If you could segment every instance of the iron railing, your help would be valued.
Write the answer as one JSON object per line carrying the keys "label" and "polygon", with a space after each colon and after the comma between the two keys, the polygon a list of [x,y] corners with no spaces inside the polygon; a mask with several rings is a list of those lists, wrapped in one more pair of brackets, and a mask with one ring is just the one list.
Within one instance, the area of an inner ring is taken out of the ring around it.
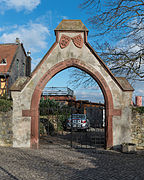
{"label": "iron railing", "polygon": [[48,87],[44,88],[44,89],[42,93],[42,96],[72,96],[72,98],[74,94],[73,90],[69,89],[71,88],[65,87]]}

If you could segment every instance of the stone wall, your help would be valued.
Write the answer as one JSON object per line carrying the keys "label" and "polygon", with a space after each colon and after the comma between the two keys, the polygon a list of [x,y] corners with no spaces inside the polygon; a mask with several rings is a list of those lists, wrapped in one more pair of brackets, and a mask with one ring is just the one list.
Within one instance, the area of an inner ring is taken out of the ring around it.
{"label": "stone wall", "polygon": [[140,113],[135,109],[137,108],[133,108],[132,113],[131,129],[132,136],[131,134],[132,139],[132,143],[135,143],[137,145],[137,149],[144,149],[144,113]]}
{"label": "stone wall", "polygon": [[8,111],[10,112],[0,112],[0,146],[12,146],[13,135],[12,130],[12,111]]}

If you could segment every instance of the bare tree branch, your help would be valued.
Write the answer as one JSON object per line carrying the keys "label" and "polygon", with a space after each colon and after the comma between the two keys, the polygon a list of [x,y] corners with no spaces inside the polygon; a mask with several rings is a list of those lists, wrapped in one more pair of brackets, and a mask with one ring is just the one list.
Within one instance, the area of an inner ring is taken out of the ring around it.
{"label": "bare tree branch", "polygon": [[[91,36],[92,40],[93,40],[94,46],[99,55],[105,62],[116,76],[124,76],[128,79],[135,80],[144,81],[144,0],[84,0],[83,4],[80,5],[80,8],[87,11],[89,16],[88,22],[94,30],[94,32]],[[85,72],[81,72],[81,70],[73,70],[70,75],[74,77],[72,83],[74,83],[76,87],[82,85],[86,87],[95,85],[95,81],[91,77],[87,76]]]}
{"label": "bare tree branch", "polygon": [[[84,0],[84,3],[80,6],[84,9],[89,11],[89,16],[88,20],[89,24],[93,27],[94,33],[92,36],[93,40],[95,38],[94,42],[95,48],[100,56],[110,68],[115,75],[121,75],[125,76],[129,79],[144,80],[144,0],[100,0],[102,1],[96,0]],[[99,38],[104,39],[104,38],[107,40],[100,43]],[[96,7],[104,7],[98,9]],[[97,3],[100,6],[96,6]]]}

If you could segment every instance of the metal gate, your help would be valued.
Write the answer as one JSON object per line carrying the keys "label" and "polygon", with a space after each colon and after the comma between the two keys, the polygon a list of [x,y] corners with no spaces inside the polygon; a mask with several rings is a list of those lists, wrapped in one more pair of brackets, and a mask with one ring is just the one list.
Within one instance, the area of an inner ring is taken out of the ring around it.
{"label": "metal gate", "polygon": [[40,115],[40,126],[39,124],[40,130],[39,128],[40,136],[40,144],[46,145],[49,147],[53,147],[53,146],[57,147],[78,148],[94,148],[105,147],[105,109],[104,105],[100,104],[92,103],[84,103],[78,102],[80,103],[75,103],[74,101],[64,102],[59,102],[54,100],[46,99],[42,99],[41,98],[39,111]]}

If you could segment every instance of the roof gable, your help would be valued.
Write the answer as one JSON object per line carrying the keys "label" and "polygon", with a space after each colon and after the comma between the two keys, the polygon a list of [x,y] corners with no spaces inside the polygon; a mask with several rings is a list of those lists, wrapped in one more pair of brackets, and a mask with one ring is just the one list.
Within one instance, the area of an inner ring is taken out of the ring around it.
{"label": "roof gable", "polygon": [[8,71],[13,60],[15,53],[16,55],[16,51],[18,47],[18,45],[16,44],[0,44],[0,62],[3,62],[4,58],[6,62],[6,65],[5,63],[1,63],[0,66],[0,72],[3,73],[9,72]]}
{"label": "roof gable", "polygon": [[[96,52],[87,41],[87,33],[84,33],[84,42],[83,42],[90,51],[96,58],[96,59],[104,69],[110,76],[120,88],[124,91],[132,91],[134,90],[125,78],[121,79],[120,78],[116,78],[104,62],[98,55]],[[62,21],[57,27],[55,30],[56,31],[61,31],[66,33],[75,32],[83,32],[88,31],[88,30],[84,24],[83,24],[81,20],[62,20]],[[33,70],[32,75],[32,76],[37,72],[41,65],[45,62],[47,58],[52,52],[59,42],[60,45],[61,40],[59,40],[59,35],[60,34],[56,33],[56,41],[50,49],[39,63],[35,69]],[[63,38],[62,41],[63,43],[67,44],[68,42],[69,41],[64,39],[66,38]],[[79,43],[79,39],[75,39],[77,40],[75,41]],[[61,49],[63,49],[62,46]],[[126,83],[125,85],[123,84]]]}

